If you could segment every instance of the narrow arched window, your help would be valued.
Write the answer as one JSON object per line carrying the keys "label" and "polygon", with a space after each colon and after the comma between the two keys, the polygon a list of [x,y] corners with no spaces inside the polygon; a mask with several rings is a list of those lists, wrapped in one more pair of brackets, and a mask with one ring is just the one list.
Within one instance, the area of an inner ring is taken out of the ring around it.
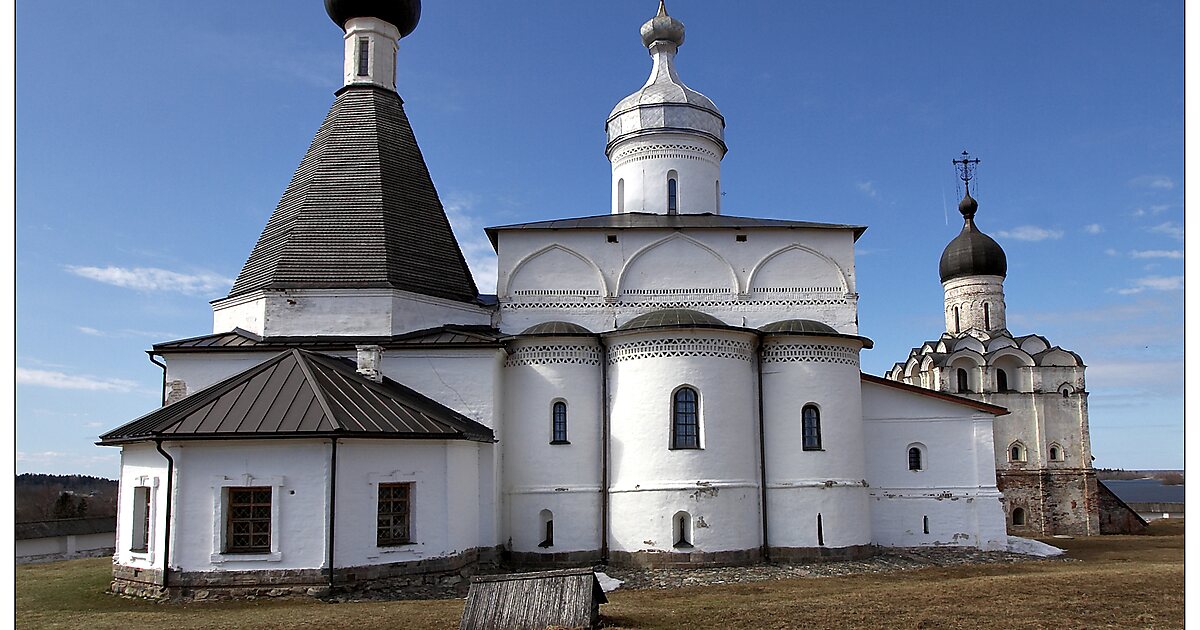
{"label": "narrow arched window", "polygon": [[922,464],[922,453],[918,447],[914,446],[909,448],[908,453],[908,466],[910,471],[919,471],[923,469]]}
{"label": "narrow arched window", "polygon": [[818,546],[825,546],[823,527],[823,522],[822,515],[818,512],[817,519],[817,530]]}
{"label": "narrow arched window", "polygon": [[692,524],[690,514],[682,511],[676,513],[672,520],[674,547],[679,548],[692,548]]}
{"label": "narrow arched window", "polygon": [[969,386],[968,374],[966,370],[962,368],[958,368],[956,372],[958,393],[965,393],[970,391]]}
{"label": "narrow arched window", "polygon": [[986,303],[984,305],[984,321],[986,330],[991,330],[990,319],[990,304]]}
{"label": "narrow arched window", "polygon": [[617,189],[617,211],[623,213],[625,208],[625,183],[623,178],[618,180]]}
{"label": "narrow arched window", "polygon": [[960,323],[960,310],[958,306],[955,306],[953,310],[954,322],[954,329],[955,333],[961,332]]}
{"label": "narrow arched window", "polygon": [[822,450],[822,445],[820,419],[820,413],[818,408],[814,405],[805,405],[802,410],[802,430],[803,450]]}
{"label": "narrow arched window", "polygon": [[667,172],[667,208],[668,214],[678,214],[678,173],[674,169]]}
{"label": "narrow arched window", "polygon": [[672,421],[672,440],[671,449],[699,449],[698,393],[690,387],[683,387],[676,391],[673,398]]}
{"label": "narrow arched window", "polygon": [[1012,524],[1015,526],[1024,526],[1026,523],[1026,514],[1024,508],[1015,508],[1012,512]]}
{"label": "narrow arched window", "polygon": [[1060,461],[1060,450],[1055,446],[1051,446],[1049,449],[1049,456],[1050,460],[1055,461]]}
{"label": "narrow arched window", "polygon": [[923,517],[923,534],[930,534],[929,525],[929,518],[926,514]]}
{"label": "narrow arched window", "polygon": [[1008,377],[1006,372],[1002,369],[997,369],[996,377],[997,381],[997,392],[1009,392]]}
{"label": "narrow arched window", "polygon": [[1024,445],[1018,442],[1011,445],[1010,448],[1010,460],[1014,462],[1022,462],[1026,461],[1026,454]]}
{"label": "narrow arched window", "polygon": [[1061,394],[1063,398],[1068,398],[1070,394],[1070,392],[1069,388],[1065,387],[1061,390]]}
{"label": "narrow arched window", "polygon": [[716,194],[715,201],[715,207],[717,212],[719,213],[721,205],[721,193],[720,182],[718,179],[715,183],[715,190]]}
{"label": "narrow arched window", "polygon": [[567,435],[567,406],[565,402],[561,401],[556,401],[552,407],[552,439],[551,444],[568,444]]}

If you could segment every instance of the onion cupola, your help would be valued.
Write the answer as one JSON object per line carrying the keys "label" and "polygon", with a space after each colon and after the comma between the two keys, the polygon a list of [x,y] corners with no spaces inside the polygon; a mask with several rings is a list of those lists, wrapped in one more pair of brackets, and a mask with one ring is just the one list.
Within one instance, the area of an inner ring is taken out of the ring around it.
{"label": "onion cupola", "polygon": [[643,87],[621,100],[611,111],[606,124],[607,139],[606,154],[613,166],[613,213],[640,212],[663,214],[692,213],[719,213],[720,197],[719,168],[727,149],[724,138],[725,119],[711,99],[682,83],[676,68],[675,57],[685,38],[684,24],[668,14],[664,2],[660,0],[658,13],[641,27],[640,35],[653,60],[650,75]]}
{"label": "onion cupola", "polygon": [[399,32],[399,37],[404,37],[412,33],[419,22],[421,14],[421,0],[324,0],[326,10],[331,19],[344,30],[348,21],[354,18],[376,18],[392,24]]}
{"label": "onion cupola", "polygon": [[972,276],[994,276],[1005,277],[1007,272],[1006,256],[1000,245],[990,237],[980,231],[975,224],[974,217],[978,208],[978,203],[968,192],[959,204],[959,210],[965,219],[962,231],[947,245],[942,254],[939,267],[942,283],[957,278]]}

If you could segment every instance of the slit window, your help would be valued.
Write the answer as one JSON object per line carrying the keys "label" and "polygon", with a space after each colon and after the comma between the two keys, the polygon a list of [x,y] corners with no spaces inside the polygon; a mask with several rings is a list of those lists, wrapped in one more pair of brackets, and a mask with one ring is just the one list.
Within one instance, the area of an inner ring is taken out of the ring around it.
{"label": "slit window", "polygon": [[358,42],[358,65],[357,76],[369,76],[369,59],[370,43],[369,38],[360,38]]}
{"label": "slit window", "polygon": [[549,510],[542,510],[539,515],[542,528],[543,541],[537,546],[540,548],[548,548],[553,546],[554,542],[554,526],[553,513]]}
{"label": "slit window", "polygon": [[678,185],[676,177],[673,170],[667,182],[668,186],[668,205],[667,209],[669,214],[678,214]]}
{"label": "slit window", "polygon": [[953,310],[954,324],[955,333],[961,332],[960,325],[960,311],[958,306],[955,306]]}
{"label": "slit window", "polygon": [[818,512],[817,519],[817,530],[818,546],[824,546],[825,544],[824,540],[823,525],[822,515]]}
{"label": "slit window", "polygon": [[552,407],[552,440],[551,444],[570,444],[567,440],[567,406],[565,402],[561,401],[556,401]]}
{"label": "slit window", "polygon": [[929,525],[929,518],[926,514],[923,517],[923,534],[930,534]]}
{"label": "slit window", "polygon": [[229,510],[227,525],[227,542],[225,552],[230,553],[266,553],[270,551],[271,533],[272,491],[271,487],[241,487],[228,489],[228,500]]}
{"label": "slit window", "polygon": [[802,413],[802,430],[803,450],[822,450],[822,445],[820,421],[820,412],[816,406],[811,404],[803,406]]}
{"label": "slit window", "polygon": [[378,489],[377,546],[392,546],[412,543],[411,530],[411,513],[412,483],[381,483]]}
{"label": "slit window", "polygon": [[151,488],[146,486],[139,486],[134,488],[134,495],[133,504],[134,509],[131,551],[138,552],[146,552],[149,546],[151,518]]}
{"label": "slit window", "polygon": [[991,329],[990,318],[990,304],[986,303],[984,305],[984,322],[986,331]]}
{"label": "slit window", "polygon": [[699,449],[698,395],[696,391],[689,387],[683,387],[676,391],[673,397],[673,406],[672,449]]}
{"label": "slit window", "polygon": [[625,211],[625,183],[623,178],[618,180],[617,187],[617,209],[620,214]]}

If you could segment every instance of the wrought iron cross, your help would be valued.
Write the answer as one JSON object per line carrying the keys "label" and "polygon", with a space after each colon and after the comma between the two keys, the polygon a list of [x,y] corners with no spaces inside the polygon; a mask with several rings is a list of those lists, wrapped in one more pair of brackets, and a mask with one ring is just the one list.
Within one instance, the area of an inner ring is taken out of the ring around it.
{"label": "wrought iron cross", "polygon": [[951,160],[958,172],[959,178],[965,183],[967,195],[969,193],[969,181],[974,178],[975,169],[980,161],[978,158],[971,159],[967,151],[962,152],[962,159]]}

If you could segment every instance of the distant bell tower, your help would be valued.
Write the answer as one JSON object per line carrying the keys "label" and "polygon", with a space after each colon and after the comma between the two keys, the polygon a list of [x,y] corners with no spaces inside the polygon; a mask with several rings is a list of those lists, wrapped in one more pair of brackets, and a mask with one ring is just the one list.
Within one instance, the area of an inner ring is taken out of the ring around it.
{"label": "distant bell tower", "polygon": [[612,213],[641,212],[660,214],[681,214],[720,213],[721,191],[720,164],[727,150],[724,140],[724,119],[712,100],[683,84],[676,71],[675,56],[684,39],[684,24],[667,14],[664,0],[660,0],[658,14],[641,27],[641,37],[653,60],[652,70],[645,86],[619,102],[608,117],[606,128],[608,140],[606,154],[612,164]]}
{"label": "distant bell tower", "polygon": [[1007,270],[1006,255],[997,242],[979,230],[974,220],[979,204],[970,194],[970,183],[980,159],[972,159],[965,150],[961,159],[951,160],[965,186],[965,192],[958,209],[965,219],[962,231],[944,249],[940,262],[940,275],[944,290],[946,332],[952,335],[970,334],[982,338],[990,338],[993,334],[1006,331],[1005,306],[1003,285]]}

